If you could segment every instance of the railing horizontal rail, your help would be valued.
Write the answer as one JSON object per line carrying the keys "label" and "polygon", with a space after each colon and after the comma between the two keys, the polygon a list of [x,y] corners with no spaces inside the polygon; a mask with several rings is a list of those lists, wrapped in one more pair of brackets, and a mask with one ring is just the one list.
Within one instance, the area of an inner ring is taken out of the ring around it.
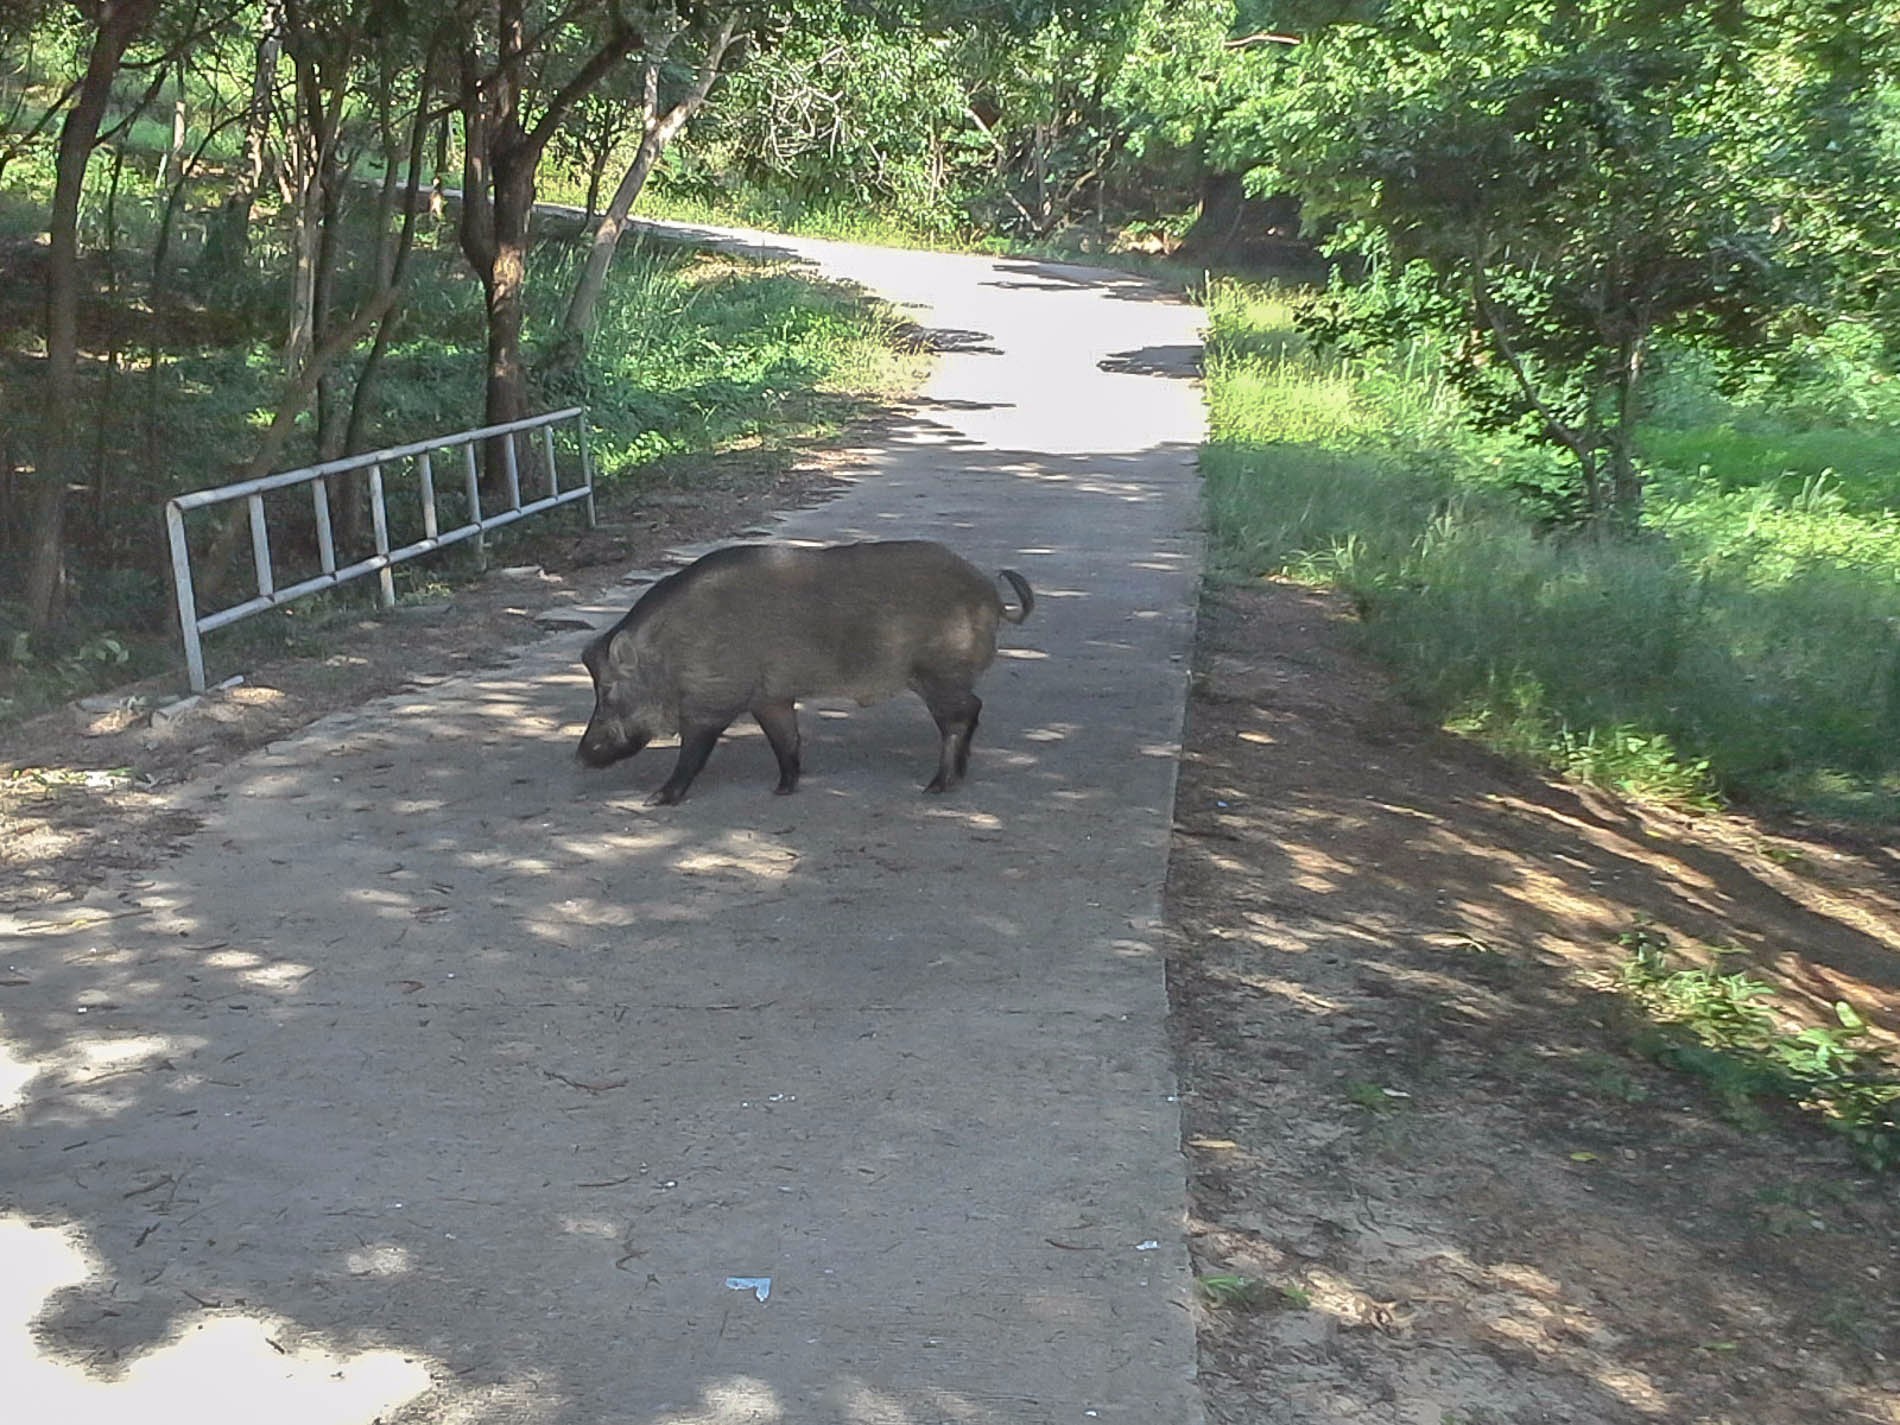
{"label": "railing horizontal rail", "polygon": [[185,511],[292,486],[354,470],[468,444],[585,416],[586,408],[577,406],[522,420],[466,431],[261,477],[252,480],[176,496],[173,502]]}
{"label": "railing horizontal rail", "polygon": [[[394,602],[392,566],[559,506],[582,502],[589,527],[595,523],[594,484],[584,407],[577,407],[407,444],[173,497],[165,507],[176,597],[190,685],[195,692],[207,687],[201,636],[255,614],[374,573],[380,577],[380,600],[386,608]],[[256,595],[210,614],[198,612],[185,521],[187,512],[238,500],[247,500]],[[312,486],[312,514],[321,572],[279,586],[278,561],[273,555],[263,495],[305,484]],[[376,553],[339,565],[329,500],[330,478],[364,470]],[[392,548],[385,468],[414,459],[422,537]],[[471,519],[442,529],[432,456],[458,447],[465,452],[465,473],[459,492]],[[496,479],[507,507],[484,516],[474,447],[487,441],[501,441]],[[523,500],[521,485],[529,472],[516,448],[516,437],[539,429],[547,495]],[[579,478],[564,481],[558,466],[554,427],[573,422]]]}

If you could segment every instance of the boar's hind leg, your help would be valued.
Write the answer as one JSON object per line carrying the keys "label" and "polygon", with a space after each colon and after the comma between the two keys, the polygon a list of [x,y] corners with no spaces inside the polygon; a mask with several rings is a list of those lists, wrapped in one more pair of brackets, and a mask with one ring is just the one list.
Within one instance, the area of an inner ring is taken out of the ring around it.
{"label": "boar's hind leg", "polygon": [[939,729],[942,739],[940,762],[936,775],[925,787],[925,792],[938,793],[944,792],[961,780],[967,769],[972,738],[979,721],[981,700],[967,687],[924,684],[919,690]]}
{"label": "boar's hind leg", "polygon": [[769,742],[777,760],[780,778],[774,793],[787,796],[796,789],[801,769],[801,741],[794,702],[788,700],[755,707],[752,711]]}
{"label": "boar's hind leg", "polygon": [[667,781],[649,798],[649,805],[675,805],[682,800],[692,782],[703,768],[716,743],[728,724],[728,721],[682,722],[679,757]]}

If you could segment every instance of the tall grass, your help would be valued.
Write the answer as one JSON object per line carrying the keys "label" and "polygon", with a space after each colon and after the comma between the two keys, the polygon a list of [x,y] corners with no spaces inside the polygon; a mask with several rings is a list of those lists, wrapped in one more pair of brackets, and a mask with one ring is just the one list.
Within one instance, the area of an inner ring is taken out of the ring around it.
{"label": "tall grass", "polygon": [[[824,283],[793,267],[685,253],[669,245],[630,243],[619,256],[597,312],[584,366],[568,373],[573,385],[546,393],[549,399],[584,399],[610,469],[671,454],[704,450],[766,435],[830,430],[866,403],[915,384],[921,358],[904,353],[896,313],[840,286]],[[550,245],[542,251],[536,329],[551,334],[580,253],[572,247]]]}
{"label": "tall grass", "polygon": [[[1294,332],[1290,297],[1226,283],[1210,292],[1212,437],[1204,462],[1219,559],[1236,576],[1281,571],[1339,586],[1363,613],[1362,637],[1419,703],[1454,727],[1590,780],[1680,800],[1706,801],[1717,791],[1833,816],[1900,821],[1900,482],[1883,467],[1900,447],[1900,431],[1783,424],[1757,409],[1758,444],[1743,442],[1714,395],[1706,393],[1701,425],[1656,429],[1651,450],[1728,450],[1719,468],[1656,466],[1647,529],[1634,539],[1543,533],[1514,490],[1549,482],[1552,457],[1531,447],[1472,434],[1422,351],[1345,364],[1305,350]],[[1794,447],[1854,461],[1797,476],[1767,474]]]}

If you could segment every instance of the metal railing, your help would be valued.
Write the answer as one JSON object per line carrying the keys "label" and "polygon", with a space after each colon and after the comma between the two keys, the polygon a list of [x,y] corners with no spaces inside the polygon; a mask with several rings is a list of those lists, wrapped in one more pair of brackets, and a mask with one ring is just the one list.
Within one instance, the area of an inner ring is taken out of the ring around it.
{"label": "metal railing", "polygon": [[[594,485],[584,407],[572,407],[543,415],[336,460],[221,487],[183,494],[168,501],[165,510],[178,612],[191,689],[200,693],[207,687],[201,636],[251,615],[374,572],[379,576],[379,601],[384,608],[395,604],[393,565],[552,508],[581,500],[590,529],[595,524]],[[247,500],[257,594],[241,603],[202,616],[197,609],[185,523],[186,512],[241,499]],[[278,589],[263,498],[265,494],[309,483],[321,572]],[[375,553],[339,568],[329,499],[330,478],[366,469]],[[422,537],[392,549],[383,467],[412,459],[418,479]],[[460,448],[464,456],[462,478],[468,521],[446,530],[439,528],[434,456]],[[491,515],[482,515],[477,444],[497,440],[507,509]],[[523,504],[517,441],[540,431],[548,493]],[[580,481],[563,489],[556,457],[554,427],[568,420],[574,422]]]}

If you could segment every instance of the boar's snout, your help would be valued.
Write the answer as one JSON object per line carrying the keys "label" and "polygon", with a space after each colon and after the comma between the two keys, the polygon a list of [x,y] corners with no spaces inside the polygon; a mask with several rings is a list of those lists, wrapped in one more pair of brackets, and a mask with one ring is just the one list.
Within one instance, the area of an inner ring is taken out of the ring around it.
{"label": "boar's snout", "polygon": [[583,734],[577,750],[578,759],[588,767],[601,768],[637,754],[652,740],[652,734],[642,730],[630,728],[615,720],[605,719],[597,712]]}

